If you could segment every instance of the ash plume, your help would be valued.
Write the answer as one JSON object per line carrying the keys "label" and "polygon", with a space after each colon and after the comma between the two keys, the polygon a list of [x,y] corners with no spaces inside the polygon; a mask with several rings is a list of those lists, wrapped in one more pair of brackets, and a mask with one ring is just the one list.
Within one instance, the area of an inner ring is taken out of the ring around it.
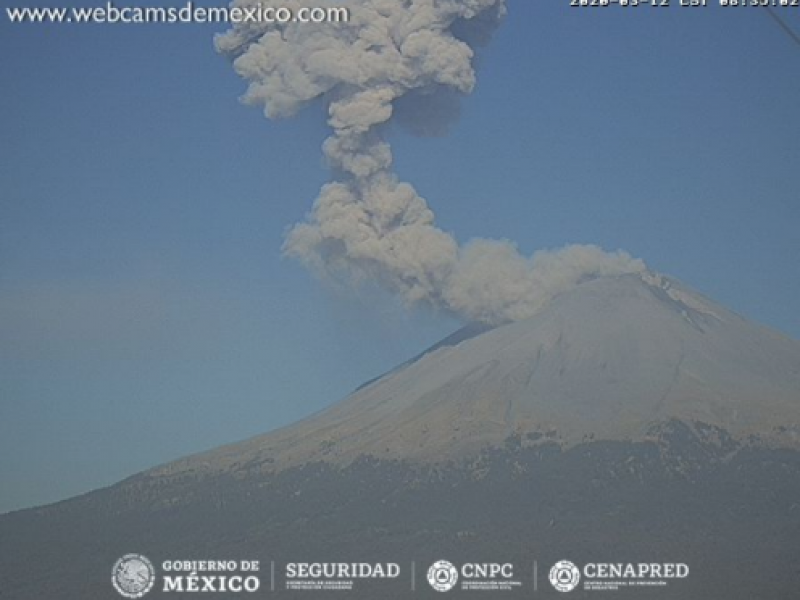
{"label": "ash plume", "polygon": [[[529,318],[555,294],[565,291],[587,277],[644,271],[644,264],[623,252],[607,253],[594,246],[571,246],[524,257],[511,242],[477,239],[460,246],[454,236],[438,228],[429,205],[409,183],[401,182],[393,171],[392,149],[382,134],[392,120],[418,134],[441,135],[448,123],[457,118],[459,97],[473,92],[476,81],[474,63],[476,47],[486,42],[506,13],[505,0],[354,0],[348,3],[350,21],[343,23],[264,25],[240,24],[215,39],[219,51],[233,58],[234,68],[249,84],[243,100],[262,107],[269,119],[288,118],[315,100],[326,108],[332,133],[322,148],[334,177],[324,186],[305,220],[289,229],[283,251],[321,275],[353,282],[374,282],[400,296],[409,305],[424,304],[453,313],[466,320],[496,323]],[[317,0],[280,1],[281,5],[295,10],[320,4]],[[256,4],[255,0],[234,0],[235,7]]]}

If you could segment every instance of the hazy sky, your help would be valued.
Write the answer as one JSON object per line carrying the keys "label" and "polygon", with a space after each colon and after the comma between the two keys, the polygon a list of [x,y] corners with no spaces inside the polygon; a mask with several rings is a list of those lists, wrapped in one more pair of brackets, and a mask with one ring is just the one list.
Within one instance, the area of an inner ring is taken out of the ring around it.
{"label": "hazy sky", "polygon": [[[213,26],[12,27],[2,18],[0,26],[0,511],[48,502],[114,482],[143,468],[283,425],[339,399],[358,384],[398,364],[459,325],[437,314],[405,313],[389,299],[368,293],[346,297],[332,293],[296,264],[279,257],[285,228],[303,217],[326,177],[319,148],[327,133],[322,112],[314,106],[292,121],[273,123],[237,100],[246,87],[212,45]],[[576,242],[624,249],[748,317],[800,338],[800,170],[797,165],[800,134],[800,50],[761,9],[574,9],[565,2],[511,1],[508,18],[481,56],[477,92],[463,102],[461,118],[446,137],[421,140],[399,130],[392,134],[398,171],[430,201],[440,225],[463,241],[476,236],[514,239],[524,252]],[[790,10],[781,13],[799,31],[800,17]]]}

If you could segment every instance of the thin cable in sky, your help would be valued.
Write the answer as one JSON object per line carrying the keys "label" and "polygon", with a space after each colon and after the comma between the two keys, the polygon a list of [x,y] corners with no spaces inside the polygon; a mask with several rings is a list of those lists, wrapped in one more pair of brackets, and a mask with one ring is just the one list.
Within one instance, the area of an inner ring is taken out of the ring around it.
{"label": "thin cable in sky", "polygon": [[769,6],[763,5],[769,14],[778,24],[794,41],[796,43],[800,46],[800,36],[792,30],[780,16]]}

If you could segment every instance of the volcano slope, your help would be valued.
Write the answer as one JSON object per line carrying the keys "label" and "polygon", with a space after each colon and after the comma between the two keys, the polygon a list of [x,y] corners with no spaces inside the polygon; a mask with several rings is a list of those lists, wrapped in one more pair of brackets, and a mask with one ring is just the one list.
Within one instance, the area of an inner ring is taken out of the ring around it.
{"label": "volcano slope", "polygon": [[[800,343],[747,321],[669,278],[647,274],[589,280],[561,295],[529,320],[492,328],[470,326],[322,412],[289,427],[152,469],[109,488],[49,506],[0,516],[0,599],[116,597],[109,581],[111,564],[124,553],[143,552],[156,564],[175,559],[249,559],[276,562],[279,573],[286,562],[391,561],[424,569],[435,560],[513,563],[522,587],[489,595],[561,597],[540,573],[536,591],[531,580],[533,560],[545,568],[564,557],[576,563],[687,562],[691,576],[664,588],[605,592],[627,598],[789,600],[800,590]],[[361,586],[347,598],[438,597],[419,574],[414,593],[405,574],[395,582]],[[324,597],[332,593],[282,591],[279,575],[276,597]],[[577,589],[569,597],[591,597],[599,593]],[[449,594],[470,597],[482,593],[453,590]]]}

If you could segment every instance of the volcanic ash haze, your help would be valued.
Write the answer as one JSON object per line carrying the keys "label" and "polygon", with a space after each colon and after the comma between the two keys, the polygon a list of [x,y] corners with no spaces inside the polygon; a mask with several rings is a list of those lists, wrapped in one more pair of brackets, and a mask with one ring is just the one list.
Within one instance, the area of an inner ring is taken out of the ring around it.
{"label": "volcanic ash haze", "polygon": [[[623,252],[607,253],[594,246],[570,246],[555,252],[536,252],[532,258],[523,257],[511,242],[476,239],[461,247],[452,235],[436,227],[434,213],[414,188],[394,175],[392,151],[383,134],[394,120],[418,133],[437,131],[454,118],[458,108],[457,97],[471,93],[476,85],[474,62],[476,45],[487,40],[506,12],[504,0],[356,0],[347,4],[351,11],[350,22],[272,26],[238,25],[215,40],[219,51],[233,58],[234,69],[249,82],[245,102],[263,106],[267,118],[288,118],[315,100],[326,109],[332,133],[322,147],[334,180],[323,187],[306,221],[290,229],[283,250],[319,274],[352,282],[373,281],[401,297],[408,305],[424,304],[448,311],[470,321],[499,323],[528,318],[556,294],[570,288],[585,277],[643,272],[644,264]],[[295,9],[312,3],[301,0],[288,3]],[[254,4],[256,0],[235,0],[235,6]]]}

